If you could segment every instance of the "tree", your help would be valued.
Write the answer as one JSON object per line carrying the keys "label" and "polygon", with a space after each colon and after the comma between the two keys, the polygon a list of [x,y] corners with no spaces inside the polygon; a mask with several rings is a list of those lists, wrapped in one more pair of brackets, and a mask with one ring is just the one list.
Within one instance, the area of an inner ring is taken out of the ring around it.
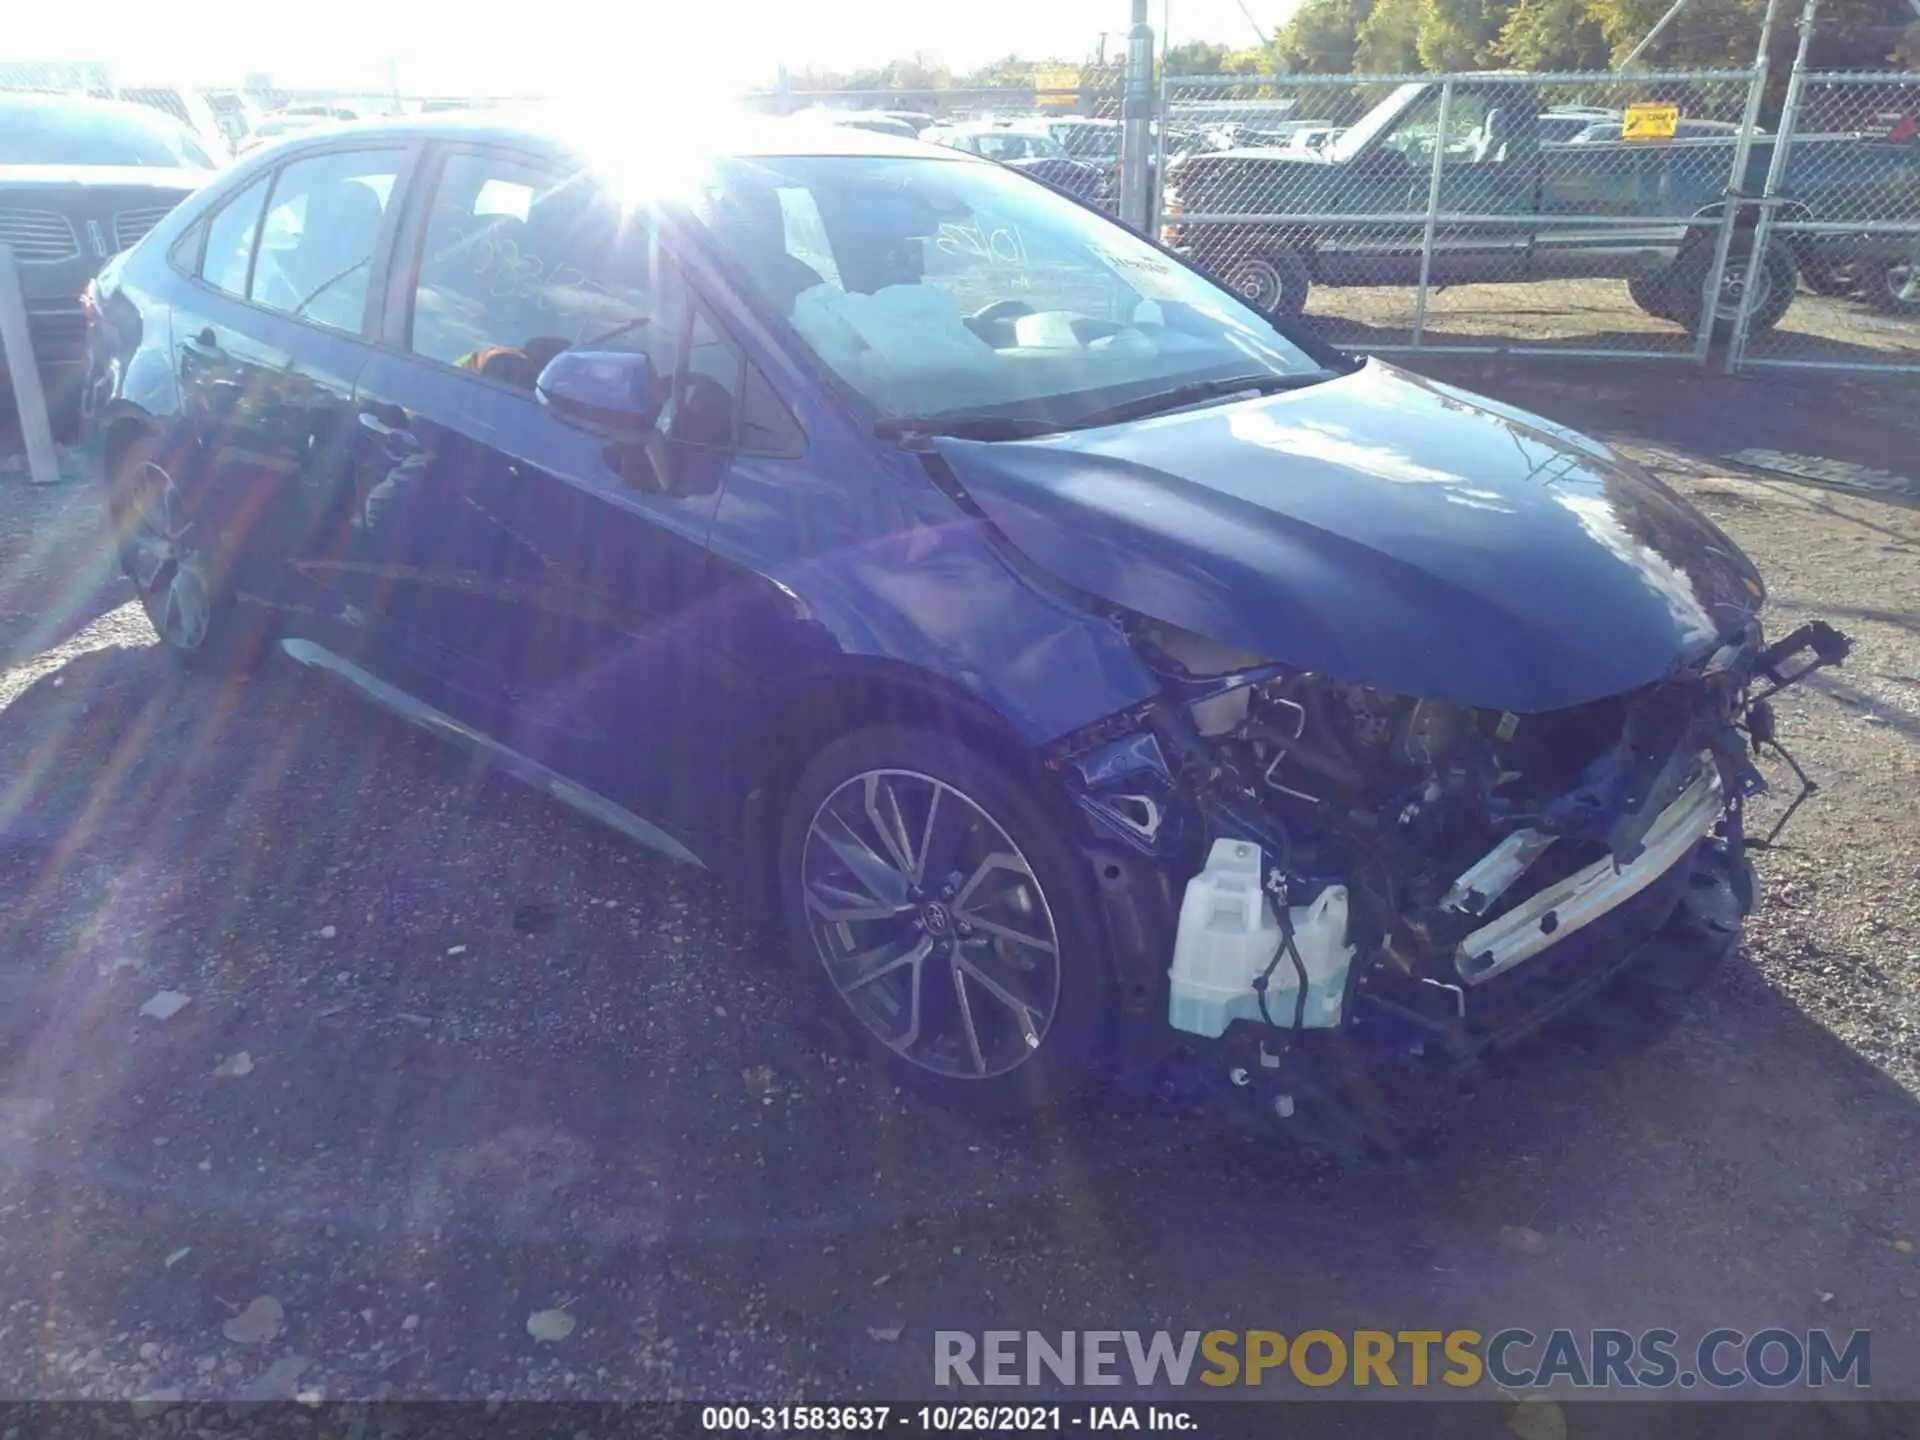
{"label": "tree", "polygon": [[1223,68],[1231,51],[1231,46],[1203,41],[1191,41],[1166,48],[1162,61],[1164,72],[1169,75],[1211,75],[1224,73]]}
{"label": "tree", "polygon": [[1460,71],[1487,68],[1495,63],[1495,45],[1509,9],[1501,0],[1423,0],[1417,51],[1423,68],[1436,71]]}
{"label": "tree", "polygon": [[1609,61],[1609,43],[1598,21],[1593,18],[1586,0],[1520,0],[1504,22],[1494,47],[1497,61],[1525,71],[1570,71],[1607,69]]}
{"label": "tree", "polygon": [[1352,74],[1359,35],[1369,17],[1375,0],[1306,0],[1277,34],[1275,47],[1280,61],[1289,71],[1311,74]]}
{"label": "tree", "polygon": [[1398,74],[1420,70],[1419,40],[1424,0],[1375,0],[1371,12],[1359,28],[1353,73],[1370,74]]}

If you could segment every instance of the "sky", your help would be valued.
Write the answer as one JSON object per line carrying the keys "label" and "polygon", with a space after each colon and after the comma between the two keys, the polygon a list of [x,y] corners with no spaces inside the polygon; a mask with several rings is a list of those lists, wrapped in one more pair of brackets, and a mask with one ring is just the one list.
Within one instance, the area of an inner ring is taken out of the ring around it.
{"label": "sky", "polygon": [[[1130,0],[622,0],[553,0],[511,6],[482,0],[329,0],[288,7],[252,0],[188,0],[162,7],[145,0],[91,0],[82,25],[65,5],[19,0],[4,29],[10,59],[106,61],[125,83],[160,78],[207,84],[237,84],[248,72],[265,71],[277,84],[382,88],[391,56],[405,92],[550,93],[586,85],[648,83],[719,96],[770,82],[778,66],[850,69],[920,52],[955,69],[967,69],[1010,52],[1077,60],[1093,54],[1105,29],[1111,54],[1121,49],[1131,14]],[[1284,20],[1298,0],[1149,0],[1152,25],[1168,24],[1173,40],[1209,39],[1244,47],[1257,39],[1254,21],[1270,29]]]}

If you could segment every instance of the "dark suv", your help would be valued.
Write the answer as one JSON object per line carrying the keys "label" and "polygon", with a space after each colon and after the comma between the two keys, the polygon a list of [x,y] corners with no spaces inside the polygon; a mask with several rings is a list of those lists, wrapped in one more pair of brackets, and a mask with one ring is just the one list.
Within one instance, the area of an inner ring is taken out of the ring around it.
{"label": "dark suv", "polygon": [[1666,997],[1702,979],[1733,944],[1753,895],[1740,818],[1773,730],[1762,694],[1847,647],[1817,623],[1766,646],[1758,575],[1720,531],[1620,456],[1548,422],[1293,336],[1148,241],[1003,166],[842,126],[711,127],[711,154],[623,152],[492,114],[342,127],[247,159],[102,274],[91,355],[115,543],[166,645],[194,667],[244,663],[268,644],[666,854],[725,872],[780,908],[802,958],[859,1038],[909,1082],[985,1106],[1040,1101],[1102,1076],[1189,1068],[1232,1098],[1353,1139],[1351,1088],[1415,1059],[1460,1064],[1600,992]]}

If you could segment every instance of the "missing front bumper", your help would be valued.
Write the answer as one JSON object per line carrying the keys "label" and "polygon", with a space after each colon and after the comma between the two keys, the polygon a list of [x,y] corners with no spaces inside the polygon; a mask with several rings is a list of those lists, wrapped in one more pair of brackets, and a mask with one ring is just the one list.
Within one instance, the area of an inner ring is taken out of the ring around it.
{"label": "missing front bumper", "polygon": [[[1530,897],[1462,939],[1455,955],[1455,968],[1467,985],[1479,985],[1508,971],[1632,900],[1683,860],[1714,829],[1728,803],[1716,767],[1704,761],[1692,780],[1646,832],[1641,852],[1627,864],[1608,856]],[[1530,848],[1515,836],[1493,854]]]}

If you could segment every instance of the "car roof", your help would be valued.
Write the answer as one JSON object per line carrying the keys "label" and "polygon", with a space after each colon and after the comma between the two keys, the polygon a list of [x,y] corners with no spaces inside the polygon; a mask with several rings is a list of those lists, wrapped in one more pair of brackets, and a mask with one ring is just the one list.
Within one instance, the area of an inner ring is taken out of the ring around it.
{"label": "car roof", "polygon": [[[298,143],[334,147],[344,140],[393,141],[432,139],[504,144],[544,143],[593,154],[619,156],[603,137],[616,125],[625,134],[661,133],[650,126],[631,124],[631,115],[598,116],[574,114],[557,107],[454,111],[342,122]],[[795,123],[789,119],[736,112],[715,113],[707,124],[676,111],[674,149],[685,150],[684,135],[701,135],[710,154],[729,157],[867,156],[908,156],[952,161],[961,157],[927,143],[846,124]]]}

